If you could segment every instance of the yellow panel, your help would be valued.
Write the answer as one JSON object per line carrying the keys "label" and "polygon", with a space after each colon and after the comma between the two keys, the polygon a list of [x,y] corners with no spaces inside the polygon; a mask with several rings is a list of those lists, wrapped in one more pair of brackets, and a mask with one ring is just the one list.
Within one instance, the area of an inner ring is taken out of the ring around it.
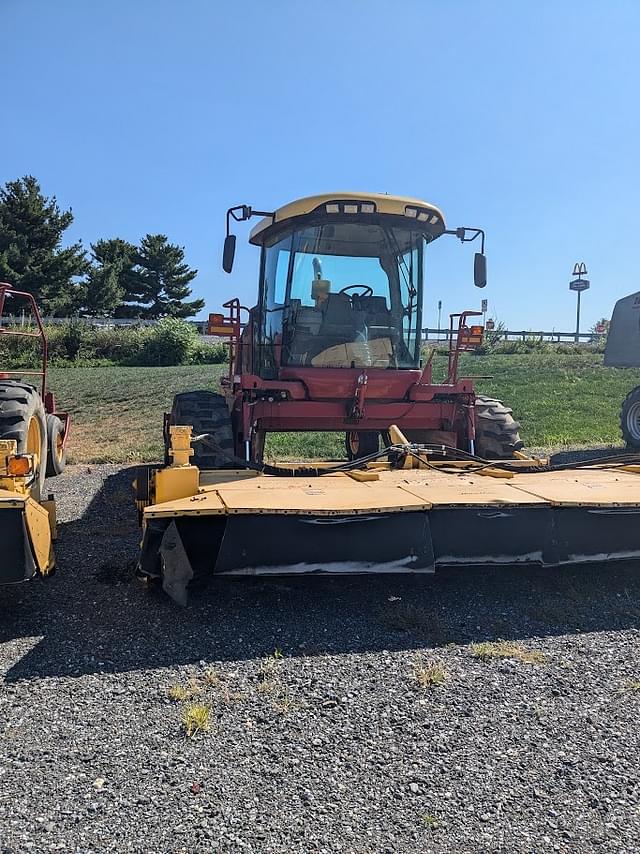
{"label": "yellow panel", "polygon": [[355,513],[396,512],[445,507],[484,506],[542,506],[552,504],[572,506],[640,506],[640,480],[636,474],[619,470],[584,470],[577,472],[544,472],[532,474],[518,473],[510,480],[481,477],[466,472],[452,473],[439,470],[385,471],[377,469],[380,480],[362,482],[343,473],[321,477],[246,477],[229,472],[236,479],[201,487],[198,495],[149,507],[144,511],[147,517],[236,513],[307,514],[345,515]]}
{"label": "yellow panel", "polygon": [[150,518],[167,517],[181,515],[220,515],[226,512],[225,507],[215,491],[208,491],[190,497],[178,499],[161,504],[154,504],[144,509],[144,518]]}
{"label": "yellow panel", "polygon": [[322,488],[340,491],[352,487],[357,487],[352,478],[348,477],[347,473],[338,473],[334,475],[324,475],[320,477],[309,477],[297,476],[293,477],[267,476],[262,476],[257,479],[248,479],[236,480],[225,483],[221,483],[203,487],[201,491],[219,490],[221,492],[229,490],[245,490],[249,487],[270,492],[274,490],[300,490],[304,488],[314,487],[319,483],[323,484]]}
{"label": "yellow panel", "polygon": [[544,499],[513,490],[510,482],[488,478],[481,478],[454,476],[445,481],[438,475],[432,478],[423,474],[421,481],[416,480],[406,481],[403,488],[408,492],[430,502],[434,508],[448,506],[492,506],[545,504]]}
{"label": "yellow panel", "polygon": [[25,519],[34,558],[40,572],[44,575],[48,574],[53,567],[54,563],[52,549],[52,539],[49,512],[34,500],[30,498],[25,502]]}
{"label": "yellow panel", "polygon": [[194,466],[170,466],[157,471],[155,477],[155,499],[158,504],[195,495],[198,491],[198,485],[199,469]]}
{"label": "yellow panel", "polygon": [[13,507],[22,507],[25,503],[27,497],[16,492],[3,489],[0,489],[0,507],[4,506]]}
{"label": "yellow panel", "polygon": [[371,482],[380,480],[380,476],[377,472],[373,471],[357,470],[352,470],[354,471],[347,472],[348,476],[354,480],[360,482]]}
{"label": "yellow panel", "polygon": [[220,487],[219,494],[230,513],[287,513],[341,515],[365,513],[393,512],[430,509],[429,502],[408,493],[394,485],[386,485],[382,483],[359,483],[350,479],[341,480],[339,487],[325,483],[330,478],[320,478],[311,483],[299,479],[297,487],[285,486],[280,489],[262,489],[249,482],[243,490]]}
{"label": "yellow panel", "polygon": [[526,494],[538,496],[558,506],[640,506],[640,481],[636,474],[613,469],[603,470],[589,469],[577,471],[554,472],[517,475],[517,479],[511,482],[512,487]]}

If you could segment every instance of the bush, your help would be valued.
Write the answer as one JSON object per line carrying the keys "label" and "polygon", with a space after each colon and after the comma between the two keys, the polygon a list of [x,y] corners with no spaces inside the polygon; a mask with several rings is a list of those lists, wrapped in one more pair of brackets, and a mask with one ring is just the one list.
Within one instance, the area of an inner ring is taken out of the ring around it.
{"label": "bush", "polygon": [[136,357],[136,364],[148,366],[164,366],[188,364],[191,351],[197,341],[197,333],[193,326],[183,320],[174,318],[163,318],[158,324],[146,329],[142,346]]}
{"label": "bush", "polygon": [[[190,364],[214,364],[225,363],[228,358],[228,347],[221,343],[210,344],[202,340],[193,326],[184,320],[167,318],[152,326],[136,326],[95,328],[85,321],[77,318],[60,325],[49,326],[46,330],[50,363],[57,366],[78,365],[91,365],[164,366]],[[31,369],[39,367],[41,362],[41,344],[38,338],[0,335],[0,368],[13,369],[20,368]]]}
{"label": "bush", "polygon": [[221,342],[213,344],[198,340],[196,340],[191,349],[189,364],[222,364],[227,362],[229,357],[229,350],[228,346]]}

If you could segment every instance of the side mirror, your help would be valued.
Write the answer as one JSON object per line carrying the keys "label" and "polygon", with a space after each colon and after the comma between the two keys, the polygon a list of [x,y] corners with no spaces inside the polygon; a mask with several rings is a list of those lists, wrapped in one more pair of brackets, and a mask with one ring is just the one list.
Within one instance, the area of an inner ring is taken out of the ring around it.
{"label": "side mirror", "polygon": [[223,259],[222,264],[223,270],[227,273],[231,273],[233,266],[236,243],[236,236],[233,234],[228,234],[225,238],[223,252]]}
{"label": "side mirror", "polygon": [[486,256],[481,253],[475,253],[474,260],[474,285],[479,288],[484,288],[487,283],[487,275]]}

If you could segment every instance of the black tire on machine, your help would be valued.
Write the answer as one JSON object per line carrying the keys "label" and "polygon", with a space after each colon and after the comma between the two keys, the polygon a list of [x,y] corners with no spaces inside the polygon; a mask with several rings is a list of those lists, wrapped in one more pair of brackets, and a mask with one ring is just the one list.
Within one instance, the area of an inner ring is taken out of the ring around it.
{"label": "black tire on machine", "polygon": [[224,396],[210,391],[202,390],[182,393],[175,395],[171,411],[165,422],[164,437],[165,463],[170,465],[171,459],[169,453],[170,442],[169,429],[171,425],[192,426],[193,435],[209,434],[219,450],[213,448],[204,442],[194,443],[194,454],[191,459],[192,463],[202,470],[233,468],[234,445],[230,413]]}

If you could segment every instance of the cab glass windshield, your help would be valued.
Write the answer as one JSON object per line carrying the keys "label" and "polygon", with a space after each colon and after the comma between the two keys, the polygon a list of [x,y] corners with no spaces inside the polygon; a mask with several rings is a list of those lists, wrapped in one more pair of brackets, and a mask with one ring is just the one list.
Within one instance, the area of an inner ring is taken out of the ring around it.
{"label": "cab glass windshield", "polygon": [[419,353],[425,236],[423,232],[378,222],[356,223],[347,221],[308,226],[282,234],[265,246],[262,269],[261,299],[264,348],[260,360],[267,372],[278,364],[286,366],[412,368],[419,365]]}

